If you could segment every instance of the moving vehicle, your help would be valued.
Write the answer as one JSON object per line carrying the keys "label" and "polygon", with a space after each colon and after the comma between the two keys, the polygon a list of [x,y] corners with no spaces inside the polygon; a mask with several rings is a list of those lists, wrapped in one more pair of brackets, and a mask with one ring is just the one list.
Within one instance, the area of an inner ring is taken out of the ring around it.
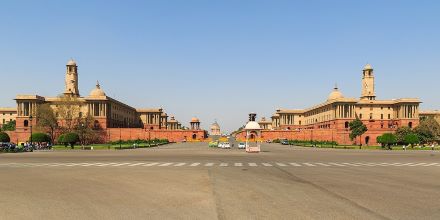
{"label": "moving vehicle", "polygon": [[281,143],[283,145],[288,145],[288,143],[289,145],[288,140],[282,140]]}
{"label": "moving vehicle", "polygon": [[238,149],[245,149],[246,148],[245,143],[241,142],[240,144],[239,142]]}

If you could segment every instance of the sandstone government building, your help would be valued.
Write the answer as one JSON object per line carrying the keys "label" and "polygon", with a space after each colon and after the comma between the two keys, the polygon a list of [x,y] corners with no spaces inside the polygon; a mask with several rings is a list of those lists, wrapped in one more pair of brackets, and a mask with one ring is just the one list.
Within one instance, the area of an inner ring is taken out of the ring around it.
{"label": "sandstone government building", "polygon": [[[361,76],[361,98],[346,98],[336,86],[331,92],[325,102],[307,109],[277,109],[269,121],[263,117],[259,122],[262,132],[262,139],[269,140],[284,138],[302,140],[320,140],[335,141],[341,144],[353,144],[348,136],[349,132],[349,122],[359,117],[369,130],[355,142],[370,145],[376,144],[376,137],[387,132],[392,132],[401,126],[416,127],[419,123],[420,119],[424,117],[433,117],[440,121],[440,111],[422,111],[418,108],[421,101],[417,98],[403,98],[388,100],[376,100],[375,81],[375,75],[372,66],[368,64],[363,69]],[[36,112],[40,105],[47,104],[56,111],[63,103],[63,97],[72,97],[76,99],[80,110],[77,116],[82,117],[90,114],[93,118],[95,127],[103,130],[103,141],[158,138],[173,141],[201,141],[207,139],[207,132],[201,129],[199,120],[195,117],[188,121],[190,127],[186,128],[172,116],[168,116],[162,108],[135,108],[108,96],[97,81],[96,87],[86,96],[81,96],[78,87],[78,66],[74,60],[69,60],[66,65],[65,82],[65,88],[62,96],[52,97],[44,97],[37,95],[16,95],[16,108],[0,108],[0,125],[16,119],[16,132],[10,132],[11,141],[21,142],[28,140],[30,133],[30,127],[37,124]],[[211,127],[211,134],[220,135],[220,126],[215,122]],[[244,132],[238,134],[238,139],[244,139]],[[59,125],[64,124],[60,119]]]}
{"label": "sandstone government building", "polygon": [[[38,121],[36,113],[40,105],[47,104],[55,111],[63,105],[66,97],[75,99],[75,103],[78,103],[79,109],[77,117],[84,117],[90,114],[94,120],[93,127],[104,130],[102,141],[111,141],[133,139],[167,139],[171,141],[197,141],[204,140],[207,136],[206,131],[202,130],[199,119],[194,117],[189,122],[190,127],[186,128],[177,120],[172,116],[168,116],[162,108],[140,108],[138,109],[107,96],[98,81],[95,88],[86,96],[81,97],[78,87],[78,67],[76,62],[72,59],[66,64],[65,83],[65,88],[62,96],[52,97],[44,97],[37,95],[17,95],[15,100],[17,104],[17,108],[0,108],[0,122],[5,123],[16,120],[16,131],[10,133],[11,141],[15,142],[23,142],[29,139],[30,131],[30,127],[36,125]],[[62,126],[63,122],[61,119],[58,123]]]}
{"label": "sandstone government building", "polygon": [[[440,124],[440,111],[422,111],[418,108],[421,101],[417,98],[403,98],[388,100],[376,100],[375,81],[374,71],[371,65],[367,64],[363,68],[361,76],[361,94],[360,98],[348,98],[343,95],[337,86],[331,91],[326,101],[310,108],[304,109],[277,109],[269,121],[264,117],[258,122],[262,130],[262,140],[287,138],[285,139],[308,140],[335,141],[340,144],[351,144],[355,141],[357,144],[376,145],[376,138],[384,133],[393,132],[398,128],[404,126],[415,128],[423,117],[434,117]],[[367,126],[368,130],[364,135],[353,141],[349,139],[349,123],[358,118]],[[245,132],[240,132],[239,138],[244,140]]]}

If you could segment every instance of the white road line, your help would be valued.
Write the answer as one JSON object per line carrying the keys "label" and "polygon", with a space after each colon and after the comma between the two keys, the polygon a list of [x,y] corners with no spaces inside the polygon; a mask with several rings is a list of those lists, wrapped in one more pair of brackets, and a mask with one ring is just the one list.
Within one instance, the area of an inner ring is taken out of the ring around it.
{"label": "white road line", "polygon": [[214,163],[206,163],[205,166],[210,167],[214,165]]}
{"label": "white road line", "polygon": [[239,167],[243,166],[243,164],[241,163],[235,163],[234,166]]}
{"label": "white road line", "polygon": [[428,166],[434,166],[438,164],[439,163],[429,163],[431,164],[421,165],[425,167]]}
{"label": "white road line", "polygon": [[267,167],[271,167],[272,165],[268,163],[262,163],[262,165]]}
{"label": "white road line", "polygon": [[345,165],[337,163],[331,162],[328,163],[328,164],[337,166],[341,167],[345,167]]}
{"label": "white road line", "polygon": [[178,163],[173,166],[181,167],[179,166],[183,166],[187,163]]}
{"label": "white road line", "polygon": [[127,165],[130,167],[142,165],[146,164],[144,163],[134,163],[136,164]]}
{"label": "white road line", "polygon": [[303,166],[297,163],[291,163],[289,164],[296,167],[300,167]]}
{"label": "white road line", "polygon": [[332,166],[324,163],[323,163],[315,163],[315,164],[328,167],[330,166]]}
{"label": "white road line", "polygon": [[189,166],[193,167],[198,166],[202,163],[193,163]]}
{"label": "white road line", "polygon": [[408,165],[412,167],[413,166],[418,166],[428,164],[426,163],[415,163],[417,164]]}
{"label": "white road line", "polygon": [[132,163],[119,163],[111,166],[116,167],[127,165]]}
{"label": "white road line", "polygon": [[286,164],[280,163],[276,163],[277,165],[283,167],[288,166]]}
{"label": "white road line", "polygon": [[157,163],[149,163],[142,166],[147,166],[148,167],[157,165],[160,163],[155,162]]}
{"label": "white road line", "polygon": [[342,164],[350,166],[356,166],[357,167],[362,165],[358,165],[353,163],[342,163]]}
{"label": "white road line", "polygon": [[119,163],[103,163],[99,165],[96,166],[100,167],[107,166],[111,166]]}
{"label": "white road line", "polygon": [[228,165],[228,163],[222,163],[221,162],[220,167],[227,167]]}
{"label": "white road line", "polygon": [[248,163],[248,165],[252,167],[256,167],[258,165],[255,163]]}
{"label": "white road line", "polygon": [[316,165],[309,163],[303,163],[304,165],[312,167],[316,166]]}
{"label": "white road line", "polygon": [[396,166],[406,166],[414,164],[415,163],[405,163],[401,164]]}
{"label": "white road line", "polygon": [[157,166],[162,167],[173,165],[172,164],[174,163],[165,163]]}

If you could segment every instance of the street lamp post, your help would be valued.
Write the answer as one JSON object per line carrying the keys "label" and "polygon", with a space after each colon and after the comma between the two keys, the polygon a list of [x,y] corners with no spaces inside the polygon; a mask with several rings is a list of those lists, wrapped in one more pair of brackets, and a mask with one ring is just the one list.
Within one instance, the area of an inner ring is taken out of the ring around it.
{"label": "street lamp post", "polygon": [[30,124],[30,146],[33,147],[32,144],[33,144],[32,141],[32,127],[33,129],[32,123],[33,117],[31,114],[29,118]]}

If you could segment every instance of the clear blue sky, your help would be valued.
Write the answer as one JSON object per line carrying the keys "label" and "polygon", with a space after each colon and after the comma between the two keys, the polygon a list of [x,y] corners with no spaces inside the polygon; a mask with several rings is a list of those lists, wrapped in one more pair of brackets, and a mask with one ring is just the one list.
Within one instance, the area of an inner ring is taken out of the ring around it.
{"label": "clear blue sky", "polygon": [[438,86],[440,81],[440,1],[360,1],[279,1],[275,0],[231,1],[58,1],[16,1],[0,2],[0,73],[1,79],[0,106],[15,106],[13,99],[16,94],[37,94],[45,96],[55,96],[63,91],[65,64],[71,56],[77,60],[79,66],[81,95],[87,95],[98,80],[108,95],[135,107],[164,107],[167,112],[186,124],[193,116],[199,117],[205,129],[216,119],[224,129],[231,131],[245,123],[249,111],[257,112],[259,117],[271,115],[276,108],[304,108],[324,101],[336,82],[346,97],[360,97],[361,68],[369,61],[375,69],[377,99],[408,97],[419,97],[423,101],[422,109],[440,109],[440,98]]}

